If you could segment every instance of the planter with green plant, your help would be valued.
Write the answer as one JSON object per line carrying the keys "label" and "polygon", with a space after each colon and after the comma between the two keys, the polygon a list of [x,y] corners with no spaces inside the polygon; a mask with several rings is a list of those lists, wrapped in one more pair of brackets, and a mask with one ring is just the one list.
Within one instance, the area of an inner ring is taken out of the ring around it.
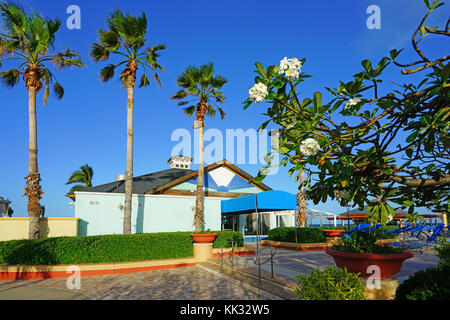
{"label": "planter with green plant", "polygon": [[190,234],[190,235],[195,243],[212,243],[218,235],[218,233],[211,232],[211,230],[209,229],[205,231],[197,231]]}
{"label": "planter with green plant", "polygon": [[[400,271],[405,260],[414,257],[411,252],[389,246],[376,244],[376,240],[380,238],[380,231],[376,230],[363,232],[361,231],[352,232],[350,237],[342,237],[342,244],[333,246],[325,251],[333,257],[337,266],[354,273],[359,273],[361,278],[367,278],[372,275],[378,278],[383,279],[390,277]],[[368,219],[373,225],[378,224],[385,224],[392,219],[393,211],[390,205],[380,204],[369,207],[370,214]],[[373,266],[379,267],[379,274],[373,274]]]}

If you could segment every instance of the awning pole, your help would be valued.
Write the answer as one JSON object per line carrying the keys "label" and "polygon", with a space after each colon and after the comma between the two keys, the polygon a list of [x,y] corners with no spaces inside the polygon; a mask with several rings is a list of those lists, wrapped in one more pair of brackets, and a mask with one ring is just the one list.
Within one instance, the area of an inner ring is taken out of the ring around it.
{"label": "awning pole", "polygon": [[259,247],[259,216],[258,209],[257,194],[255,194],[255,203],[256,217],[256,221],[257,237],[257,249],[256,251],[258,255]]}

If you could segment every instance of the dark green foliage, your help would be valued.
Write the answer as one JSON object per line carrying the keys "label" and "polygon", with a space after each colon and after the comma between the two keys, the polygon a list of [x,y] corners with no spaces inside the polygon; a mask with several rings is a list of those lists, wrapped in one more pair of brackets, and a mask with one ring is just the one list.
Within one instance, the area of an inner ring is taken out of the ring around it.
{"label": "dark green foliage", "polygon": [[297,295],[298,299],[307,300],[366,300],[364,293],[365,289],[357,274],[350,273],[345,269],[340,269],[334,265],[327,267],[323,272],[317,269],[310,272],[307,275],[297,274],[298,282],[297,280],[298,288],[294,291]]}
{"label": "dark green foliage", "polygon": [[275,241],[290,242],[296,242],[296,228],[297,230],[297,243],[321,243],[326,241],[326,238],[323,232],[320,228],[308,227],[304,228],[286,227],[281,227],[279,228],[272,229],[268,231],[269,240]]}
{"label": "dark green foliage", "polygon": [[377,239],[379,239],[382,234],[381,231],[376,230],[372,232],[359,232],[361,231],[351,233],[351,238],[342,237],[343,244],[333,246],[333,249],[340,251],[348,252],[361,253],[381,253],[379,254],[388,253],[400,253],[404,251],[398,248],[394,248],[387,246],[381,246],[376,244]]}
{"label": "dark green foliage", "polygon": [[[170,232],[164,233],[121,235],[110,235],[75,237],[65,237],[47,238],[36,240],[16,240],[0,242],[0,264],[47,265],[115,262],[138,261],[159,259],[180,258],[193,256],[193,241],[188,232]],[[244,243],[241,233],[229,231],[218,231],[219,235],[214,242],[214,248],[220,247],[227,239],[235,239],[240,247]]]}
{"label": "dark green foliage", "polygon": [[450,264],[446,264],[434,268],[430,268],[416,273],[400,284],[396,292],[396,300],[450,300],[450,284],[449,280],[450,268]]}
{"label": "dark green foliage", "polygon": [[437,251],[437,254],[440,259],[440,265],[450,265],[450,243],[448,240],[442,239],[442,242],[440,246],[434,249]]}
{"label": "dark green foliage", "polygon": [[235,242],[237,247],[242,247],[244,243],[244,239],[242,234],[240,232],[232,231],[218,231],[213,233],[218,233],[218,235],[215,240],[213,244],[213,248],[220,248],[223,244],[226,249],[226,247],[230,247],[232,246],[231,241]]}
{"label": "dark green foliage", "polygon": [[[315,227],[297,228],[297,243],[318,243],[325,242],[326,238],[322,230],[332,230],[336,229],[341,230],[346,230],[348,229],[347,225],[342,227]],[[295,227],[279,227],[281,228],[270,229],[268,235],[270,240],[274,241],[291,242],[296,242]],[[390,226],[388,227],[382,227],[375,233],[378,239],[388,238],[388,236],[383,234],[382,232],[398,228],[394,226]],[[395,237],[397,235],[391,235],[391,237]],[[349,228],[352,229],[353,225]]]}

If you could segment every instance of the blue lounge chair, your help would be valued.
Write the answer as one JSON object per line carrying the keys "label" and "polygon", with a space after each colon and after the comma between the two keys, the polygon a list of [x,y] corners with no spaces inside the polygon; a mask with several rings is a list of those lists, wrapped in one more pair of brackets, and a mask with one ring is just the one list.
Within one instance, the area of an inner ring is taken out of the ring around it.
{"label": "blue lounge chair", "polygon": [[[387,244],[399,247],[406,248],[420,248],[438,245],[435,241],[442,232],[445,226],[441,225],[431,226],[423,225],[418,225],[413,228],[406,228],[403,230],[409,230],[403,232],[411,232],[411,237],[405,240],[397,242],[391,242]],[[433,232],[431,235],[426,231],[430,231],[433,230]],[[419,237],[422,235],[425,235],[425,239]]]}
{"label": "blue lounge chair", "polygon": [[361,224],[360,224],[356,227],[343,233],[342,236],[348,238],[352,237],[348,234],[359,231],[362,232],[369,232],[377,229],[383,226],[380,224],[373,226],[371,224],[363,223]]}

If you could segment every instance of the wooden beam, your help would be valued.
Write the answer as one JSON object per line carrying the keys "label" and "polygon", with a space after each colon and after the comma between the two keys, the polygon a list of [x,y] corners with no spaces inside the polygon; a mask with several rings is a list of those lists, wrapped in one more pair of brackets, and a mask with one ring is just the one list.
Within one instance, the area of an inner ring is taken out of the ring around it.
{"label": "wooden beam", "polygon": [[[233,164],[226,160],[222,160],[222,161],[212,164],[208,166],[204,169],[205,174],[215,169],[222,167],[226,167],[228,168],[237,175],[252,185],[263,191],[269,191],[273,189],[262,183],[254,183],[250,181],[253,180],[253,177]],[[198,176],[198,171],[194,171],[194,172],[153,189],[146,192],[145,194],[159,194],[164,191],[172,188],[176,186],[194,179]]]}

